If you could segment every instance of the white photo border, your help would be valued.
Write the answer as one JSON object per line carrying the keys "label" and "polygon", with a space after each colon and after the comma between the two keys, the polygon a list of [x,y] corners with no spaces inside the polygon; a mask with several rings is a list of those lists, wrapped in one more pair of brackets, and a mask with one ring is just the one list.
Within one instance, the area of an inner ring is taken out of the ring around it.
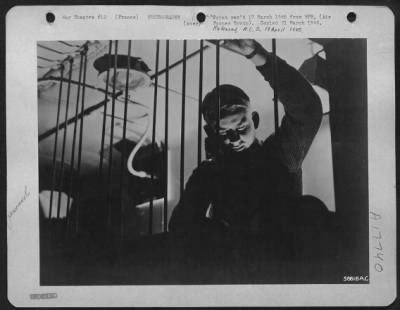
{"label": "white photo border", "polygon": [[[15,306],[23,307],[120,306],[297,306],[388,306],[396,298],[396,233],[395,105],[394,16],[388,7],[344,6],[233,6],[226,7],[98,6],[18,6],[12,8],[6,15],[6,81],[7,193],[8,291],[9,301]],[[370,229],[370,283],[366,285],[343,284],[285,285],[247,285],[89,286],[40,286],[39,276],[38,159],[36,45],[38,41],[53,40],[119,39],[222,39],[239,37],[271,38],[367,38],[368,102],[368,153]],[[51,11],[57,16],[78,14],[82,15],[105,14],[112,16],[121,12],[146,16],[150,14],[177,14],[190,21],[200,11],[206,14],[256,14],[262,12],[281,14],[329,14],[334,18],[324,26],[310,28],[302,33],[289,32],[277,33],[243,33],[231,34],[212,31],[212,24],[207,22],[195,27],[183,27],[181,23],[173,20],[137,20],[133,28],[131,20],[116,21],[110,19],[101,23],[95,20],[65,20],[59,18],[51,25],[46,22],[45,15]],[[376,246],[372,225],[379,226],[384,248],[384,261],[377,259]],[[31,299],[30,294],[56,294],[56,298],[44,299]],[[349,10],[357,13],[357,22],[348,23],[346,17]]]}

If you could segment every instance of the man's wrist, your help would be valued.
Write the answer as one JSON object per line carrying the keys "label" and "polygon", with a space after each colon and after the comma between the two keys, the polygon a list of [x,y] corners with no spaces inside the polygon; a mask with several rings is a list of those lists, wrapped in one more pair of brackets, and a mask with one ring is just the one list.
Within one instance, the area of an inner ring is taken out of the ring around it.
{"label": "man's wrist", "polygon": [[245,55],[245,57],[253,62],[256,66],[260,66],[264,65],[267,61],[267,52],[257,41],[254,48],[254,50],[250,53]]}
{"label": "man's wrist", "polygon": [[245,56],[247,59],[251,59],[256,55],[257,55],[259,47],[257,44],[256,44],[253,51],[250,53],[245,55]]}

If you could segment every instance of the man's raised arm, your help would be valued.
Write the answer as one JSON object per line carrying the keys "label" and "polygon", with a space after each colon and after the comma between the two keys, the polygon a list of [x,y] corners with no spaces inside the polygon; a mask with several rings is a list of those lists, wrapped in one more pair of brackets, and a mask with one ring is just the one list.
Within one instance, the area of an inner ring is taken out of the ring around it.
{"label": "man's raised arm", "polygon": [[284,105],[285,115],[282,120],[281,125],[275,137],[280,145],[280,156],[284,164],[289,170],[294,171],[301,168],[302,163],[320,126],[322,115],[322,107],[319,97],[310,84],[298,71],[289,65],[283,60],[277,57],[277,81],[274,81],[273,64],[273,55],[264,49],[259,43],[254,40],[230,40],[224,42],[223,46],[246,57],[252,61],[259,71],[269,83],[272,88],[277,87],[279,101]]}

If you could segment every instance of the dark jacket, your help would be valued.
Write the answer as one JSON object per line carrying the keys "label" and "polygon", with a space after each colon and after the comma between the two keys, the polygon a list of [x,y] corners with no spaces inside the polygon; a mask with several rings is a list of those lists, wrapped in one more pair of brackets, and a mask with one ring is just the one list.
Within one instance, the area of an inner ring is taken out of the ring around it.
{"label": "dark jacket", "polygon": [[[201,229],[209,220],[205,218],[206,210],[212,205],[212,220],[232,230],[255,231],[270,232],[281,226],[292,200],[302,195],[302,174],[301,165],[319,128],[322,115],[322,109],[319,97],[310,85],[297,70],[290,66],[278,57],[277,64],[278,79],[276,84],[278,88],[279,100],[284,106],[285,113],[278,131],[263,142],[257,141],[247,150],[224,157],[219,160],[210,160],[202,162],[194,171],[188,181],[184,192],[178,204],[174,210],[169,225],[169,231],[187,231]],[[274,88],[272,66],[272,55],[268,53],[266,64],[256,68]]]}

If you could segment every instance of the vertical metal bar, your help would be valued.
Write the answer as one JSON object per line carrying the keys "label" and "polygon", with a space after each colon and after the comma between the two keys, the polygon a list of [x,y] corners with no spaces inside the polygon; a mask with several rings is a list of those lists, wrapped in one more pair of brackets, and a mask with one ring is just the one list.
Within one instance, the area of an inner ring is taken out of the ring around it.
{"label": "vertical metal bar", "polygon": [[[79,110],[80,94],[82,77],[83,61],[83,55],[81,52],[80,57],[80,62],[78,82],[77,96],[75,110],[74,128],[73,132],[72,147],[71,153],[70,168],[70,176],[69,193],[67,199],[67,209],[71,208],[70,207],[71,199],[72,194],[73,196],[73,184],[74,184],[73,180],[74,172],[75,150],[76,141],[77,127],[78,118]],[[66,117],[65,123],[67,124],[67,119]],[[67,125],[66,128],[67,130]]]}
{"label": "vertical metal bar", "polygon": [[217,204],[220,204],[222,190],[221,192],[220,172],[222,167],[220,166],[224,163],[221,160],[221,151],[219,135],[220,135],[220,41],[216,46],[216,81],[217,99],[217,103],[216,101],[217,106],[216,127],[217,146],[216,151],[217,174],[216,175],[217,181],[216,196]]}
{"label": "vertical metal bar", "polygon": [[[220,46],[219,41],[216,47],[216,79],[217,99],[217,107],[216,125],[216,129],[217,137],[219,137],[220,132]],[[219,138],[217,140],[217,159],[218,159],[220,151],[220,145]]]}
{"label": "vertical metal bar", "polygon": [[102,129],[101,144],[100,155],[99,172],[100,178],[102,178],[103,172],[104,149],[105,136],[105,133],[107,114],[108,92],[109,86],[109,79],[111,63],[112,42],[112,40],[109,41],[108,62],[108,66],[107,70],[106,79],[105,97],[104,101],[103,118]]}
{"label": "vertical metal bar", "polygon": [[124,111],[123,124],[123,135],[122,142],[123,140],[122,149],[121,160],[120,191],[120,195],[121,209],[120,213],[121,223],[120,228],[121,238],[123,235],[123,222],[124,208],[123,195],[124,177],[126,169],[126,135],[127,127],[128,105],[128,100],[129,82],[131,62],[131,48],[132,42],[130,39],[128,42],[127,66],[126,70],[127,70],[126,74],[125,89]]}
{"label": "vertical metal bar", "polygon": [[199,72],[199,92],[198,99],[199,97],[198,118],[198,150],[197,159],[197,163],[199,166],[201,162],[202,152],[202,115],[201,108],[202,102],[203,82],[203,57],[204,41],[200,39],[200,51]]}
{"label": "vertical metal bar", "polygon": [[[65,119],[69,118],[68,117],[69,105],[70,101],[70,97],[72,81],[73,62],[74,62],[73,58],[71,57],[69,60],[70,65],[69,66],[69,74],[68,79],[67,96],[65,113]],[[65,153],[65,147],[67,135],[67,126],[68,128],[67,124],[65,127],[63,139],[63,151],[61,152]],[[67,223],[69,220],[68,216],[69,214],[69,209],[68,200],[67,202],[67,213],[66,215],[67,219]]]}
{"label": "vertical metal bar", "polygon": [[168,131],[169,101],[169,46],[169,40],[166,40],[166,66],[165,64],[166,70],[165,75],[166,83],[165,81],[166,86],[165,91],[165,163],[166,167],[165,180],[165,186],[164,207],[163,214],[164,232],[168,231],[167,230],[168,212]]}
{"label": "vertical metal bar", "polygon": [[109,152],[109,157],[108,176],[108,180],[107,199],[106,199],[108,211],[107,223],[109,228],[111,228],[111,215],[112,217],[111,208],[111,191],[112,185],[111,185],[112,170],[113,148],[114,129],[115,111],[116,87],[115,89],[116,83],[117,70],[118,50],[118,42],[119,41],[115,40],[114,57],[113,79],[112,100],[111,123],[110,141]]}
{"label": "vertical metal bar", "polygon": [[[128,49],[127,70],[126,80],[125,91],[124,110],[123,131],[123,141],[125,141],[126,137],[127,124],[128,104],[129,79],[131,62],[131,40],[129,40],[128,43]],[[121,171],[121,189],[122,191],[123,180],[122,176],[125,169],[126,148],[126,144],[124,142],[122,149]]]}
{"label": "vertical metal bar", "polygon": [[155,158],[154,160],[155,153],[155,149],[156,127],[157,105],[158,91],[158,85],[159,63],[159,50],[160,42],[158,39],[156,42],[156,51],[155,68],[154,91],[153,113],[152,136],[151,159],[152,157],[151,174],[151,182],[152,194],[150,198],[149,211],[149,234],[152,234],[153,220],[153,199],[155,195],[154,174]]}
{"label": "vertical metal bar", "polygon": [[186,88],[186,66],[187,42],[185,39],[183,42],[183,55],[182,60],[183,58],[182,75],[182,98],[181,121],[181,138],[180,171],[180,196],[182,196],[184,189],[184,175],[185,147],[185,110]]}
{"label": "vertical metal bar", "polygon": [[[77,170],[77,181],[79,188],[82,183],[80,179],[81,171],[82,149],[83,141],[83,137],[84,119],[83,114],[85,106],[85,92],[87,65],[87,55],[88,47],[86,44],[83,51],[84,55],[83,79],[82,86],[81,109],[81,113],[82,117],[80,121],[79,140],[78,147]],[[79,228],[79,197],[81,188],[80,187],[75,196],[76,205],[75,220],[75,224],[78,232]]]}
{"label": "vertical metal bar", "polygon": [[273,99],[274,105],[274,118],[275,132],[277,132],[279,128],[279,124],[278,105],[278,91],[277,82],[278,78],[277,65],[276,44],[276,40],[274,37],[272,40],[272,45],[273,63],[272,63],[274,87],[273,90],[274,95]]}
{"label": "vertical metal bar", "polygon": [[57,108],[56,125],[57,131],[56,129],[55,135],[53,156],[52,167],[52,180],[50,198],[49,215],[49,219],[51,219],[52,213],[53,199],[53,195],[55,187],[56,177],[56,160],[57,154],[58,136],[59,130],[60,112],[61,108],[62,90],[63,83],[64,69],[65,69],[64,64],[61,64],[61,70],[60,74],[61,76],[59,89],[58,102]]}
{"label": "vertical metal bar", "polygon": [[[60,178],[60,188],[62,188],[64,173],[65,155],[65,151],[67,136],[67,132],[68,126],[65,126],[63,137],[62,149],[61,154]],[[68,84],[67,95],[67,99],[65,111],[65,122],[68,118],[69,104],[70,98],[70,94],[71,80],[73,64],[73,60],[72,58],[68,61],[70,61],[70,67]],[[58,220],[60,215],[61,199],[61,191],[59,191],[57,206],[57,218]]]}

